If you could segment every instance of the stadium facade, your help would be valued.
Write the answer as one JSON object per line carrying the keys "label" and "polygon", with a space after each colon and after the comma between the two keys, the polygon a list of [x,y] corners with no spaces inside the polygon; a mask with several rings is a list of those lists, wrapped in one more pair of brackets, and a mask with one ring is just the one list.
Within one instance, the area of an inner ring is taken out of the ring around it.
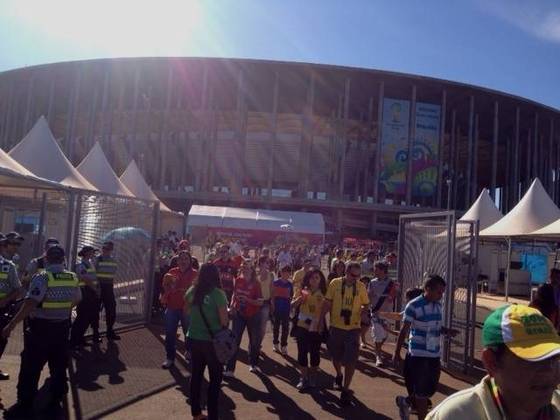
{"label": "stadium facade", "polygon": [[519,97],[479,87],[424,77],[383,71],[301,63],[209,58],[120,58],[57,63],[0,72],[0,146],[7,151],[23,137],[39,116],[44,114],[70,160],[76,165],[98,140],[118,174],[132,158],[136,159],[147,181],[170,208],[183,211],[196,204],[323,212],[329,231],[347,236],[390,237],[396,233],[399,214],[448,208],[467,209],[483,187],[488,187],[504,212],[512,208],[532,180],[537,175],[557,204],[560,200],[560,111]]}

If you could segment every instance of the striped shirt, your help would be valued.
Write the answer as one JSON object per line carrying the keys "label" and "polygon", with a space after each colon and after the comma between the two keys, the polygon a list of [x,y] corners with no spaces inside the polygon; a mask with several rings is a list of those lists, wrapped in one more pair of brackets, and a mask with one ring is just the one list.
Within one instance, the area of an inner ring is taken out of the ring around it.
{"label": "striped shirt", "polygon": [[409,338],[408,352],[411,356],[439,358],[441,353],[440,345],[440,341],[442,322],[442,307],[440,302],[433,302],[429,301],[422,295],[408,302],[405,308],[403,322],[411,322]]}

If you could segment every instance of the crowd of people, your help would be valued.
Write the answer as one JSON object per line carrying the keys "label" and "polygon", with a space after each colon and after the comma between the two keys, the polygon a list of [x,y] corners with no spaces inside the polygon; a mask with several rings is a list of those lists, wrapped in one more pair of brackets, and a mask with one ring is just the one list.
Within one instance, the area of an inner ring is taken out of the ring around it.
{"label": "crowd of people", "polygon": [[[402,291],[396,275],[397,254],[379,250],[346,250],[333,247],[297,246],[286,244],[253,247],[233,242],[216,242],[200,263],[192,254],[189,238],[182,239],[166,237],[158,241],[159,253],[154,310],[163,315],[165,335],[165,358],[161,368],[172,369],[177,355],[177,331],[180,324],[185,338],[185,358],[191,370],[190,393],[191,415],[196,419],[217,419],[221,382],[235,380],[239,349],[246,329],[248,336],[248,366],[251,373],[259,372],[262,355],[269,350],[288,357],[288,341],[295,339],[299,377],[293,385],[297,392],[309,392],[317,388],[322,346],[326,345],[335,373],[332,386],[340,392],[340,404],[344,407],[353,403],[352,381],[361,348],[371,347],[376,367],[392,367],[403,374],[407,394],[397,396],[395,400],[402,420],[414,413],[420,419],[497,419],[501,418],[542,419],[560,418],[560,398],[555,390],[560,380],[560,339],[558,332],[560,285],[560,270],[552,270],[550,283],[540,287],[530,305],[505,306],[491,313],[484,323],[482,361],[488,374],[478,385],[451,396],[432,409],[431,400],[439,384],[442,336],[454,336],[459,332],[444,326],[441,300],[447,287],[445,279],[437,275],[427,275],[420,286]],[[78,253],[80,259],[73,272],[66,270],[66,253],[54,237],[46,241],[43,254],[21,269],[14,263],[22,238],[13,232],[5,236],[0,234],[0,304],[3,314],[1,318],[0,358],[17,323],[24,322],[24,344],[17,387],[17,403],[4,414],[8,418],[30,418],[42,368],[48,363],[51,378],[52,406],[58,409],[68,388],[66,373],[68,348],[78,359],[85,342],[85,331],[91,327],[92,346],[104,339],[99,332],[99,312],[102,305],[106,314],[106,340],[120,339],[115,332],[115,301],[113,283],[119,266],[112,256],[114,244],[106,241],[100,251],[85,245]],[[206,368],[209,376],[206,414],[202,413],[201,386]],[[397,338],[391,359],[383,346],[391,334]],[[397,302],[400,295],[406,297],[402,312],[397,312]],[[272,331],[271,343],[266,341],[269,325]],[[72,323],[71,313],[75,306],[78,314]],[[7,374],[0,372],[0,380],[10,379]],[[407,347],[403,361],[402,347]]]}

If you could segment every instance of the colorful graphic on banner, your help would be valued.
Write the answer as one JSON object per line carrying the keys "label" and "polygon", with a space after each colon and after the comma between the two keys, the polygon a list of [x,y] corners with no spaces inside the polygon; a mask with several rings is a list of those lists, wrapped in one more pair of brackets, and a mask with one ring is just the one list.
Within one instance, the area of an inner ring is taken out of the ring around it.
{"label": "colorful graphic on banner", "polygon": [[379,178],[380,186],[380,190],[390,194],[397,194],[404,195],[406,192],[406,180],[409,128],[409,122],[410,106],[409,101],[385,98],[383,104],[383,114],[380,161],[380,173]]}
{"label": "colorful graphic on banner", "polygon": [[412,170],[413,176],[412,195],[416,197],[430,197],[435,194],[437,187],[438,166],[440,125],[440,106],[436,105],[418,102],[416,105],[415,140],[413,143],[412,158]]}

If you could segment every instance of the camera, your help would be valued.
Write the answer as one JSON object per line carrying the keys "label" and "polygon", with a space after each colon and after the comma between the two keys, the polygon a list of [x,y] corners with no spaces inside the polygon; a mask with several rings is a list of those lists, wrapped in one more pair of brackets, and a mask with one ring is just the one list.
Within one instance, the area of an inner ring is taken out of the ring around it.
{"label": "camera", "polygon": [[344,321],[345,325],[350,325],[350,321],[352,313],[351,310],[347,309],[342,309],[340,312],[340,316]]}

